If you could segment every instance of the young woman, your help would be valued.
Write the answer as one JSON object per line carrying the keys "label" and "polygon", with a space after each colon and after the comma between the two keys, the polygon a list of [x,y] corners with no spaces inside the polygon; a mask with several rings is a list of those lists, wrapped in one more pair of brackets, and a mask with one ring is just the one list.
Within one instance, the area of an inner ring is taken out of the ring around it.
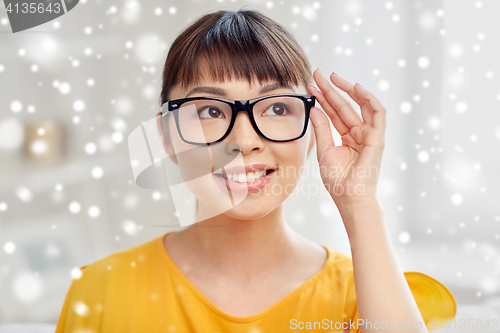
{"label": "young woman", "polygon": [[[386,110],[374,96],[359,84],[353,85],[334,73],[328,76],[316,69],[312,75],[307,58],[292,36],[282,26],[256,11],[217,11],[205,15],[185,29],[172,44],[164,66],[161,104],[168,117],[158,114],[158,125],[164,138],[165,149],[177,151],[204,143],[231,142],[245,164],[226,173],[215,169],[205,190],[208,196],[199,193],[197,215],[201,215],[218,202],[221,188],[231,192],[246,191],[245,199],[230,209],[176,232],[169,232],[147,243],[109,256],[81,268],[82,276],[72,282],[55,332],[294,332],[298,330],[334,332],[366,332],[400,330],[411,332],[433,331],[455,317],[456,304],[453,296],[445,286],[427,275],[415,272],[402,272],[397,263],[386,232],[382,210],[376,198],[377,179],[385,142]],[[289,170],[300,170],[315,143],[322,180],[340,212],[350,241],[352,257],[307,240],[287,226],[283,212],[283,202],[298,182],[300,174]],[[362,108],[360,116],[333,86],[347,93]],[[332,138],[330,120],[342,137],[342,145],[336,146]],[[194,121],[203,128],[204,138],[199,138],[189,121]],[[194,115],[187,116],[186,110],[195,110]],[[322,110],[313,105],[318,100]],[[279,187],[283,191],[269,191]]]}

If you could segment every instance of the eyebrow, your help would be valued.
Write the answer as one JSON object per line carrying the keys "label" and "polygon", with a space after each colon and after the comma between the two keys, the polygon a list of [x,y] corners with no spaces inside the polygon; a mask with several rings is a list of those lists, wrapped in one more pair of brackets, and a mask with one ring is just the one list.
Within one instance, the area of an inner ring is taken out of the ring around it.
{"label": "eyebrow", "polygon": [[218,95],[226,97],[227,96],[226,91],[220,88],[204,86],[198,86],[189,91],[185,98],[189,97],[191,94],[199,92],[210,93],[208,94]]}
{"label": "eyebrow", "polygon": [[[215,87],[203,86],[198,86],[189,91],[185,97],[186,98],[195,93],[200,92],[226,97],[227,95],[226,91],[223,89]],[[288,89],[294,92],[295,92],[290,85],[287,84],[275,83],[262,87],[259,93],[259,94],[263,94],[268,92],[282,88],[284,89]]]}
{"label": "eyebrow", "polygon": [[276,90],[281,88],[290,90],[294,92],[295,92],[290,85],[287,84],[275,83],[263,87],[260,91],[260,94],[266,93],[271,91]]}

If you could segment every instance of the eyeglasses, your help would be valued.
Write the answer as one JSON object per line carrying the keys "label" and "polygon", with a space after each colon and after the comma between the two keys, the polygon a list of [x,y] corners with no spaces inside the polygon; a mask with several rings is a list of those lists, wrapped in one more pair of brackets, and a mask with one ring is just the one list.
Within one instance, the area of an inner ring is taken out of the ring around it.
{"label": "eyeglasses", "polygon": [[238,112],[242,111],[247,112],[254,130],[265,139],[275,142],[287,142],[299,139],[306,133],[310,111],[315,102],[315,97],[310,95],[285,94],[270,95],[244,101],[237,101],[219,98],[205,97],[194,97],[168,101],[162,104],[162,114],[168,111],[173,113],[179,135],[184,142],[196,145],[209,145],[224,140],[230,133],[234,125]]}

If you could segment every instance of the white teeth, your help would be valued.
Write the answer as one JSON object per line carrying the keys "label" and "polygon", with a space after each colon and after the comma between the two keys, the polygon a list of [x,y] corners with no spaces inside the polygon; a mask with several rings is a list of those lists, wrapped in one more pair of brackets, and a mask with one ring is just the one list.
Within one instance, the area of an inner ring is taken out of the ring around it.
{"label": "white teeth", "polygon": [[250,174],[249,172],[246,176],[248,184],[249,183],[250,183],[254,181],[255,181],[255,175],[252,171]]}
{"label": "white teeth", "polygon": [[236,174],[226,174],[227,179],[242,183],[251,183],[266,175],[266,171],[257,171],[253,172],[250,172],[246,174],[240,174],[234,173]]}

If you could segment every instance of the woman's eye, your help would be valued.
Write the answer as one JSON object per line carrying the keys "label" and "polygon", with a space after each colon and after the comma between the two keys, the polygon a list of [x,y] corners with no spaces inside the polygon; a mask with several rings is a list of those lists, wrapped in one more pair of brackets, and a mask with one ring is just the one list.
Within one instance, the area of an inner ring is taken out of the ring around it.
{"label": "woman's eye", "polygon": [[204,108],[198,112],[200,118],[213,119],[225,119],[225,115],[224,114],[219,108],[213,107],[206,107]]}
{"label": "woman's eye", "polygon": [[287,114],[288,112],[288,110],[285,105],[281,104],[273,104],[262,114],[265,116],[282,116]]}

